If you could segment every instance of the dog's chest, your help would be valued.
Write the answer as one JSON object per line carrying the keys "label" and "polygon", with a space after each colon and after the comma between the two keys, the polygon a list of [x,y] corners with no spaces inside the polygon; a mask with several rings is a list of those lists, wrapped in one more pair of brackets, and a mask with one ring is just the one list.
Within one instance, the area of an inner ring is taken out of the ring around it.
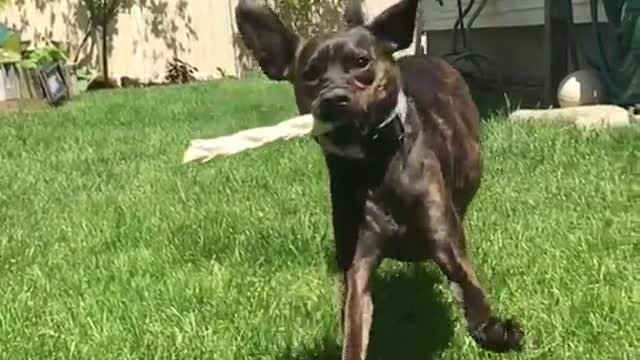
{"label": "dog's chest", "polygon": [[364,225],[366,230],[376,234],[386,257],[392,258],[403,261],[418,261],[425,260],[429,255],[429,242],[419,236],[418,228],[423,220],[416,217],[420,213],[419,208],[424,202],[425,195],[437,180],[433,173],[437,168],[437,157],[418,142],[418,146],[413,146],[411,151],[395,158],[391,163],[381,184],[367,192],[364,210]]}
{"label": "dog's chest", "polygon": [[371,192],[365,203],[363,229],[366,233],[374,234],[385,257],[403,261],[415,261],[424,260],[428,254],[428,249],[423,239],[415,236],[415,221],[414,217],[416,213],[415,207],[417,202],[410,197],[404,196],[393,191]]}

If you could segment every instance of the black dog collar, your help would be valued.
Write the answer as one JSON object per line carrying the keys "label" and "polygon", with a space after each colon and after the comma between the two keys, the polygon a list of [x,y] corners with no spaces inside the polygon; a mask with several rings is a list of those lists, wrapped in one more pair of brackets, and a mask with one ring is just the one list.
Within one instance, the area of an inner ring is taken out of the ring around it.
{"label": "black dog collar", "polygon": [[[340,157],[363,160],[367,158],[371,159],[384,157],[395,152],[403,141],[406,133],[405,127],[407,119],[408,107],[408,100],[404,92],[400,91],[397,97],[396,105],[386,118],[380,123],[372,128],[368,132],[358,134],[357,129],[334,128],[332,132],[322,137],[314,136],[314,138],[323,148],[325,152],[331,153]],[[335,131],[346,131],[348,132],[339,134]]]}
{"label": "black dog collar", "polygon": [[405,135],[405,124],[407,116],[408,102],[407,98],[402,89],[398,94],[395,108],[384,121],[377,126],[372,132],[371,136],[371,140],[375,141],[381,137],[387,135],[401,141]]}

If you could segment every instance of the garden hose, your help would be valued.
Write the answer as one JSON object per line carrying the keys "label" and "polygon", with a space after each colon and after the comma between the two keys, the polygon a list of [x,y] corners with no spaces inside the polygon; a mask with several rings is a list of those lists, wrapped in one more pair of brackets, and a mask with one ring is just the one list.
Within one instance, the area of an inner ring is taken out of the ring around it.
{"label": "garden hose", "polygon": [[482,11],[485,7],[488,2],[488,0],[481,0],[481,1],[477,7],[467,23],[467,28],[470,29],[473,25],[475,21],[479,16]]}
{"label": "garden hose", "polygon": [[599,24],[598,4],[598,0],[590,0],[590,9],[591,13],[593,34],[598,48],[600,62],[602,67],[601,72],[609,86],[613,86],[611,67],[607,58],[606,52],[603,41],[602,37],[602,33]]}
{"label": "garden hose", "polygon": [[[450,53],[444,55],[443,58],[455,67],[460,61],[467,60],[481,73],[484,72],[479,62],[483,62],[494,70],[496,82],[500,91],[503,91],[503,86],[502,75],[495,64],[495,62],[487,56],[482,54],[471,52],[467,36],[467,31],[473,24],[487,4],[488,0],[482,0],[478,5],[468,21],[466,27],[464,19],[467,17],[476,3],[475,0],[470,0],[464,10],[460,0],[457,1],[458,13],[458,17],[454,25],[453,30],[454,34],[453,39],[452,49]],[[458,50],[457,35],[458,30],[461,32],[463,43],[463,49]]]}
{"label": "garden hose", "polygon": [[453,32],[454,30],[453,45],[453,52],[457,51],[457,33],[459,28],[462,40],[462,44],[463,48],[467,48],[467,36],[464,21],[464,19],[468,14],[474,4],[475,0],[470,0],[465,9],[463,11],[461,0],[457,0],[457,5],[458,17],[454,25]]}
{"label": "garden hose", "polygon": [[615,50],[616,56],[615,63],[609,57],[603,38],[603,33],[599,19],[598,0],[590,0],[593,36],[596,44],[596,49],[593,63],[599,69],[607,90],[609,99],[613,103],[626,106],[640,104],[640,0],[609,0],[603,3],[608,21],[615,31],[617,39]]}

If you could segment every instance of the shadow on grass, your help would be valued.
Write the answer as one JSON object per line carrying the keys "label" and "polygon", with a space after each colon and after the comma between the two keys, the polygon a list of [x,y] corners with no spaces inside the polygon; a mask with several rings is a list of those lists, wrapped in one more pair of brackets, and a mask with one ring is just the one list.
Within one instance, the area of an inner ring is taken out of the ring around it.
{"label": "shadow on grass", "polygon": [[[379,273],[374,282],[373,294],[375,311],[371,334],[368,359],[385,360],[401,359],[406,360],[424,360],[437,359],[439,354],[448,347],[454,334],[453,319],[451,313],[451,306],[434,289],[442,281],[439,273],[426,269],[424,265],[407,268],[389,270]],[[286,360],[317,360],[340,359],[341,350],[334,334],[327,334],[324,339],[312,346],[284,353],[280,358]]]}

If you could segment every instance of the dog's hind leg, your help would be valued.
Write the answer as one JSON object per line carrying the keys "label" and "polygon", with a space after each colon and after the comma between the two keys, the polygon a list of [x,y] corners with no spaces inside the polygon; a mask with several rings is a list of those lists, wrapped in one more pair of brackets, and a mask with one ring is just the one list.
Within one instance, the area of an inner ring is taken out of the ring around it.
{"label": "dog's hind leg", "polygon": [[448,279],[464,312],[467,327],[471,335],[478,344],[485,349],[495,352],[506,352],[520,349],[523,338],[523,332],[518,324],[511,320],[503,321],[497,318],[493,313],[487,296],[478,279],[465,249],[465,237],[464,230],[456,209],[445,187],[438,163],[434,160],[426,160],[424,164],[427,170],[425,175],[428,179],[423,198],[418,212],[419,228],[422,232],[425,239],[429,239],[433,258]]}

